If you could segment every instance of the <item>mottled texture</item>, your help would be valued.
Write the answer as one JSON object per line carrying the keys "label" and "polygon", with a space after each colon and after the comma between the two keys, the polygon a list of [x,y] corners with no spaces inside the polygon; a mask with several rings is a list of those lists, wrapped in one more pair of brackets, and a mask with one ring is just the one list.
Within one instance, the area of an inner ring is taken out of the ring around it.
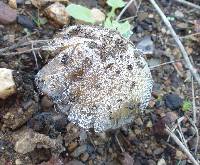
{"label": "mottled texture", "polygon": [[134,114],[139,110],[145,109],[151,96],[152,84],[153,83],[150,71],[146,62],[140,53],[130,41],[122,37],[118,32],[100,27],[92,26],[79,26],[72,26],[63,30],[49,45],[49,50],[57,52],[59,51],[58,55],[39,71],[36,77],[35,81],[38,88],[41,93],[46,94],[51,98],[57,106],[58,110],[68,115],[68,119],[73,122],[86,129],[93,128],[97,133],[111,128],[114,129],[131,122],[134,118]]}

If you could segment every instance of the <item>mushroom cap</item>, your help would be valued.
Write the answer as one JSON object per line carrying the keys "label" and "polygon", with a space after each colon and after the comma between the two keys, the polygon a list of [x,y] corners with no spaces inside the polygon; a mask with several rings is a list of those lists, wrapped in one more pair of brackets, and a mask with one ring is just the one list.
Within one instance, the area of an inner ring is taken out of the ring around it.
{"label": "mushroom cap", "polygon": [[101,132],[111,128],[114,129],[131,122],[134,118],[134,114],[139,110],[143,110],[148,104],[151,94],[153,83],[152,77],[148,66],[140,51],[139,52],[130,41],[124,38],[116,31],[96,26],[78,25],[62,29],[64,30],[55,38],[53,39],[48,48],[49,50],[59,52],[51,61],[40,70],[36,76],[35,81],[39,91],[44,94],[48,95],[53,100],[56,105],[58,110],[68,115],[68,119],[72,122],[78,124],[79,126],[87,129],[92,128],[97,132]]}

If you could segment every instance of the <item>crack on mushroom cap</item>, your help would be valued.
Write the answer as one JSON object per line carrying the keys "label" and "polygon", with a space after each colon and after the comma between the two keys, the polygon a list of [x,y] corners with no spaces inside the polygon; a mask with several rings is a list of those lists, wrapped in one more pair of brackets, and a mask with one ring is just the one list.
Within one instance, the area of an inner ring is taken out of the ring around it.
{"label": "crack on mushroom cap", "polygon": [[114,129],[131,122],[134,118],[134,114],[139,110],[144,109],[148,104],[151,94],[153,82],[151,74],[147,64],[141,54],[130,41],[122,37],[118,32],[100,27],[94,26],[78,25],[65,28],[49,45],[49,50],[53,51],[59,49],[60,49],[60,53],[38,72],[35,81],[39,91],[46,94],[51,97],[57,106],[58,110],[68,115],[68,119],[82,127],[88,129],[93,127],[96,132],[104,131],[110,128]]}

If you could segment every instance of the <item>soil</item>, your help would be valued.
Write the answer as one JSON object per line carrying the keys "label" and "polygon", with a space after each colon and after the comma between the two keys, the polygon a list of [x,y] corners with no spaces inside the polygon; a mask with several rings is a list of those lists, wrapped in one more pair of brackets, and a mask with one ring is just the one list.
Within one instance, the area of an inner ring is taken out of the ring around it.
{"label": "soil", "polygon": [[[134,122],[119,129],[97,134],[92,130],[86,131],[68,121],[66,116],[56,111],[54,105],[48,97],[39,95],[34,83],[34,77],[37,73],[48,61],[52,59],[55,55],[41,50],[36,50],[36,59],[34,56],[30,42],[32,41],[34,48],[38,48],[46,44],[45,40],[50,39],[61,29],[49,20],[46,24],[37,25],[33,20],[38,14],[41,18],[45,18],[43,12],[34,7],[29,0],[21,0],[17,8],[18,15],[25,15],[31,22],[31,27],[17,22],[0,26],[0,67],[7,68],[15,70],[13,74],[17,89],[17,93],[4,100],[0,100],[0,164],[5,165],[17,164],[32,165],[38,164],[43,165],[53,165],[72,164],[77,165],[86,164],[91,165],[96,164],[151,165],[162,164],[173,165],[177,164],[181,165],[190,164],[192,163],[172,139],[168,139],[168,136],[164,130],[166,124],[172,127],[174,122],[184,116],[184,120],[180,122],[181,129],[187,142],[188,147],[191,153],[194,154],[196,145],[198,145],[197,150],[196,159],[200,159],[200,144],[196,143],[196,131],[192,124],[193,118],[193,109],[191,106],[188,110],[184,110],[183,105],[186,100],[191,102],[195,97],[197,114],[197,122],[196,124],[198,131],[200,127],[200,87],[194,80],[194,98],[192,95],[192,86],[191,75],[187,66],[181,55],[179,50],[169,32],[159,16],[151,4],[143,0],[137,13],[136,13],[133,5],[126,11],[122,18],[123,19],[134,16],[130,21],[133,26],[133,34],[130,39],[136,45],[149,35],[151,43],[143,48],[147,51],[153,50],[153,53],[148,53],[144,55],[151,68],[154,84],[151,101],[145,111],[135,116]],[[176,32],[180,37],[185,47],[194,66],[200,74],[200,58],[199,54],[200,50],[200,28],[199,11],[192,8],[170,0],[160,0],[159,5],[169,19]],[[97,7],[106,13],[109,9],[104,0],[94,0],[86,1],[76,0],[75,3],[90,7]],[[200,5],[199,0],[192,0],[193,3]],[[76,24],[75,20],[71,19],[70,25]],[[170,61],[176,61],[169,64],[161,65]],[[2,1],[8,4],[7,0]],[[17,143],[22,144],[17,147]],[[45,42],[37,42],[43,40]],[[116,12],[119,14],[120,10]]]}

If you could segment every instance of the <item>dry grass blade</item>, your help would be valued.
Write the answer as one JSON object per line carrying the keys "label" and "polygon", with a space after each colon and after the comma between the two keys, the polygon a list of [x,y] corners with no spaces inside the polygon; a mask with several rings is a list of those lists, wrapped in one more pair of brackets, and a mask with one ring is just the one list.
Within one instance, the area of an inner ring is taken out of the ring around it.
{"label": "dry grass blade", "polygon": [[191,153],[190,152],[178,138],[169,128],[169,127],[166,126],[165,132],[166,130],[166,132],[176,143],[184,152],[188,157],[194,165],[199,165],[199,162],[196,160],[195,159]]}
{"label": "dry grass blade", "polygon": [[171,34],[172,35],[180,50],[186,63],[188,67],[195,79],[198,83],[200,86],[200,77],[198,73],[197,74],[197,69],[195,69],[190,61],[190,60],[186,51],[184,47],[179,38],[175,32],[172,26],[167,18],[158,5],[155,1],[156,0],[149,0],[154,7],[161,17],[165,24],[168,28],[170,30]]}
{"label": "dry grass blade", "polygon": [[183,4],[189,6],[193,8],[198,9],[200,10],[200,6],[197,5],[193,3],[189,2],[185,0],[175,0],[175,1]]}

